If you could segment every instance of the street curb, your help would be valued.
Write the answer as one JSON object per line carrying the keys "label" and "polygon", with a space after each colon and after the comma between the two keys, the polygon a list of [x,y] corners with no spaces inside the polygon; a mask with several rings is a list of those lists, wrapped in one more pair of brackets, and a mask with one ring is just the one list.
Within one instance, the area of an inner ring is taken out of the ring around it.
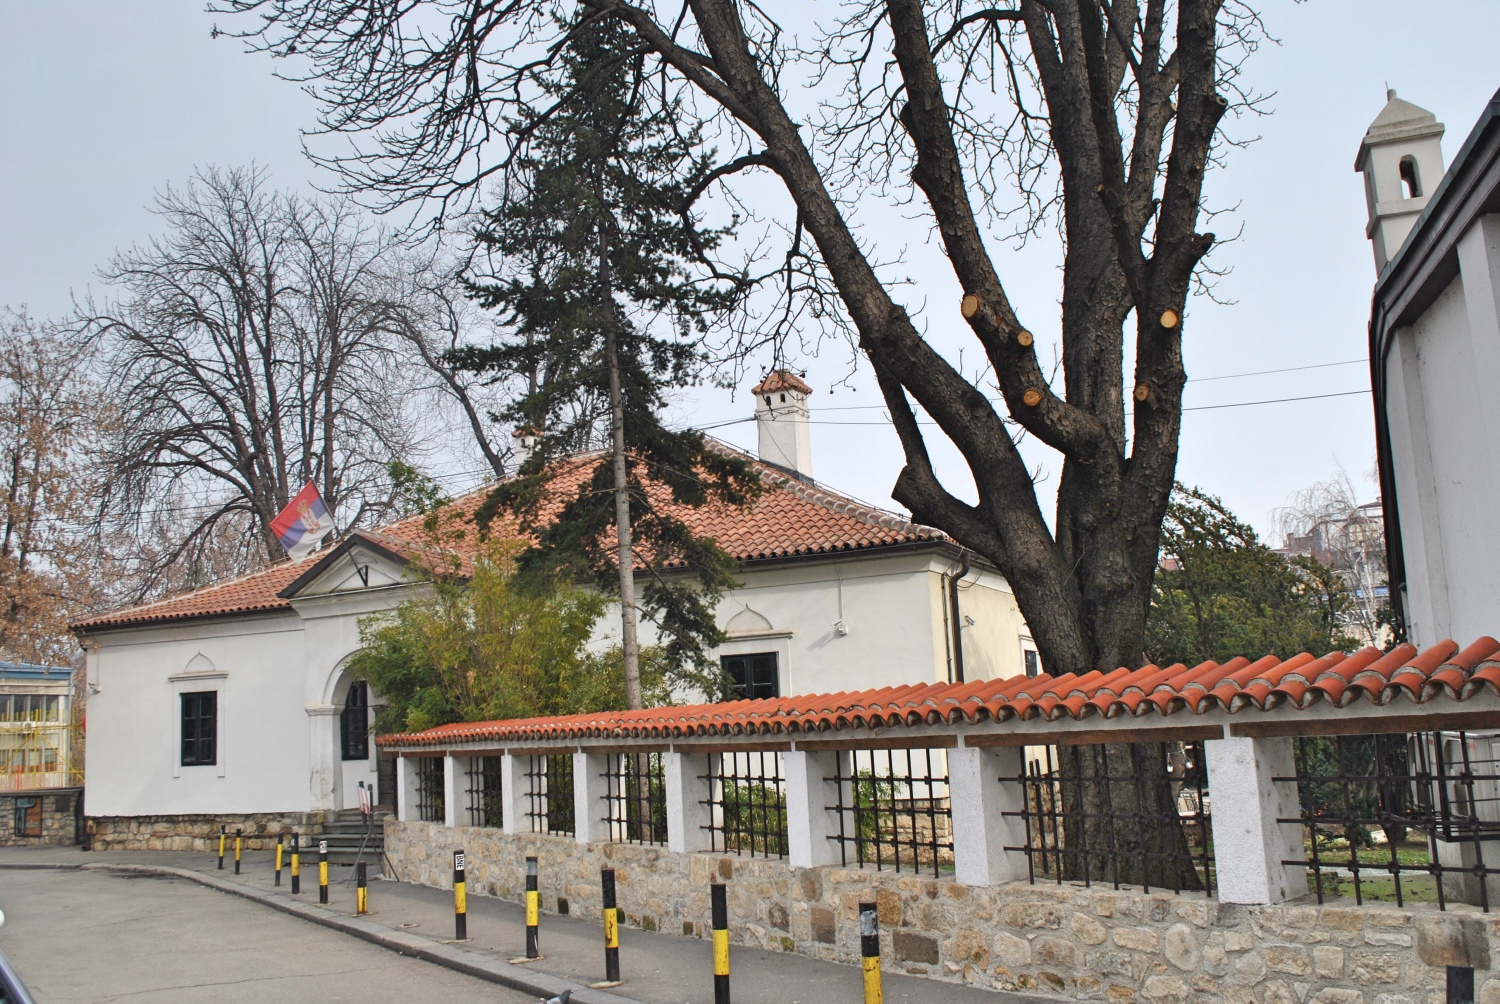
{"label": "street curb", "polygon": [[66,865],[19,866],[149,874],[186,879],[221,892],[233,894],[298,918],[351,935],[401,955],[414,957],[451,970],[547,999],[570,989],[575,1004],[642,1004],[635,999],[589,988],[562,978],[540,973],[474,953],[458,947],[434,942],[416,935],[395,931],[369,921],[335,915],[316,907],[195,871],[166,866],[101,863]]}

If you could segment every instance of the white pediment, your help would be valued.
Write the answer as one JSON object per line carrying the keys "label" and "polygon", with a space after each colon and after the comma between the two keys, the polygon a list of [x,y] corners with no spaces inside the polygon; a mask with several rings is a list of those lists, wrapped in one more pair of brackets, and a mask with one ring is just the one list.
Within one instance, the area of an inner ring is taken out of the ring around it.
{"label": "white pediment", "polygon": [[766,617],[748,606],[730,619],[725,629],[725,633],[731,636],[750,635],[759,635],[774,631],[774,626]]}
{"label": "white pediment", "polygon": [[316,577],[299,588],[291,598],[295,599],[356,593],[405,584],[412,580],[404,565],[377,551],[355,543],[333,559]]}

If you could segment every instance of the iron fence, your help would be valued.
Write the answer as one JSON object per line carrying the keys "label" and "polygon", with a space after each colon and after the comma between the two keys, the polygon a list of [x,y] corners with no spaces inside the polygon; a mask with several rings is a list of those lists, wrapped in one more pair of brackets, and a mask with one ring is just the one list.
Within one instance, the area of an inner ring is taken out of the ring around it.
{"label": "iron fence", "polygon": [[709,797],[704,803],[710,810],[710,822],[703,828],[709,830],[711,850],[770,857],[786,856],[787,850],[787,815],[781,754],[772,752],[726,752],[707,756],[707,774],[698,777],[708,783]]}
{"label": "iron fence", "polygon": [[503,812],[501,756],[482,756],[470,758],[467,774],[468,785],[467,790],[470,826],[499,828],[503,826]]}
{"label": "iron fence", "polygon": [[1000,780],[1022,786],[1022,807],[1002,814],[1023,819],[1026,836],[1025,846],[1004,848],[1026,854],[1029,880],[1077,881],[1087,885],[1106,881],[1116,888],[1138,884],[1144,889],[1213,892],[1214,868],[1209,796],[1201,743],[1180,743],[1129,743],[1041,748],[1034,756],[1024,757],[1021,774]]}
{"label": "iron fence", "polygon": [[525,776],[527,780],[528,818],[531,832],[573,836],[575,829],[573,759],[570,754],[530,755]]}
{"label": "iron fence", "polygon": [[416,759],[416,793],[418,818],[425,822],[445,822],[446,815],[443,766],[444,762],[443,757],[421,757]]}
{"label": "iron fence", "polygon": [[666,798],[664,759],[660,752],[627,754],[607,754],[603,778],[605,782],[605,817],[610,841],[620,843],[663,844],[667,842]]}
{"label": "iron fence", "polygon": [[896,872],[930,870],[936,876],[953,867],[952,822],[945,751],[913,748],[909,750],[859,750],[837,753],[835,775],[824,780],[836,784],[837,804],[826,807],[838,815],[838,833],[828,838],[838,843],[843,865],[853,860],[862,866],[874,863],[878,871],[891,866]]}
{"label": "iron fence", "polygon": [[1299,815],[1278,822],[1300,824],[1302,855],[1282,862],[1306,868],[1309,887],[1320,902],[1352,892],[1356,901],[1432,902],[1445,910],[1450,900],[1477,905],[1486,913],[1500,886],[1492,890],[1490,877],[1500,872],[1500,829],[1500,733],[1444,731],[1431,733],[1300,737],[1295,740],[1293,776],[1273,779],[1297,785]]}

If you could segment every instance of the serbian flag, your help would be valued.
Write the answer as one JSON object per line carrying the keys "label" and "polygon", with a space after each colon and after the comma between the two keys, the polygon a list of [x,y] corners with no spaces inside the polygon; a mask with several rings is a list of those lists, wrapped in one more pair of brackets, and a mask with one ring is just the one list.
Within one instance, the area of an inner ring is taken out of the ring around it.
{"label": "serbian flag", "polygon": [[271,526],[291,559],[296,562],[303,560],[321,539],[334,529],[332,517],[313,483],[309,482],[276,517]]}

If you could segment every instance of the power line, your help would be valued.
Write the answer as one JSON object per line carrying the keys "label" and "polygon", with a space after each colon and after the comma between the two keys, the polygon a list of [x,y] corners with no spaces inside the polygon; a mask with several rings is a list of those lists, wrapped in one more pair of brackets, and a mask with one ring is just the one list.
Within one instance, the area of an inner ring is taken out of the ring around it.
{"label": "power line", "polygon": [[1356,364],[1366,364],[1367,360],[1362,358],[1343,361],[1265,370],[1198,378],[1189,378],[1189,383],[1198,383],[1229,379],[1309,370]]}

